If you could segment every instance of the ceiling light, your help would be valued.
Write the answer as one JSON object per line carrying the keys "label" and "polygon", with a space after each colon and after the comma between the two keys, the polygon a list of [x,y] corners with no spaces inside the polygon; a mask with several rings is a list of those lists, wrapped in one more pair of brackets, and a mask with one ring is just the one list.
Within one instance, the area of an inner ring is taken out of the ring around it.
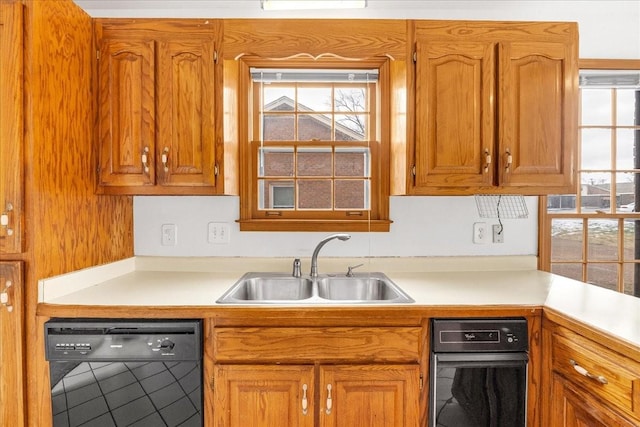
{"label": "ceiling light", "polygon": [[267,10],[295,10],[328,9],[345,9],[366,8],[366,0],[261,0],[262,9]]}

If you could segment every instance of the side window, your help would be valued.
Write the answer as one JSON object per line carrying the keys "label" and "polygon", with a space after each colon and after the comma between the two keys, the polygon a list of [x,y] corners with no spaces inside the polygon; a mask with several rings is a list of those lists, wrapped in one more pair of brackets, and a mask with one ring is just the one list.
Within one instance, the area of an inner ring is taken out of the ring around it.
{"label": "side window", "polygon": [[609,69],[606,61],[602,61],[604,69],[582,69],[580,73],[580,99],[581,115],[579,144],[578,195],[551,195],[541,199],[547,206],[540,219],[541,231],[540,260],[542,269],[628,294],[640,296],[640,216],[638,206],[640,194],[640,61],[635,61],[635,69]]}
{"label": "side window", "polygon": [[382,183],[384,169],[389,167],[382,164],[381,147],[384,143],[378,125],[382,108],[379,69],[371,68],[356,69],[330,68],[277,68],[249,67],[250,75],[247,93],[249,109],[247,119],[250,130],[248,156],[244,159],[247,173],[242,177],[250,182],[252,191],[241,194],[241,205],[251,209],[241,209],[241,229],[262,230],[292,230],[315,230],[322,223],[322,230],[351,231],[370,231],[372,222],[385,223],[388,231],[388,202],[381,199],[389,198]]}

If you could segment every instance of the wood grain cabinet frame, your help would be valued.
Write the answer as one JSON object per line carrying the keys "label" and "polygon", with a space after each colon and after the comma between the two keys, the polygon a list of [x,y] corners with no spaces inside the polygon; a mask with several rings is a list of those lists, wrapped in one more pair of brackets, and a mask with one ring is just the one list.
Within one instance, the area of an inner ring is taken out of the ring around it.
{"label": "wood grain cabinet frame", "polygon": [[225,190],[222,176],[222,129],[218,106],[221,102],[222,73],[218,71],[217,57],[220,46],[219,23],[215,20],[98,20],[96,25],[98,106],[97,133],[99,150],[98,192],[113,194],[218,194]]}

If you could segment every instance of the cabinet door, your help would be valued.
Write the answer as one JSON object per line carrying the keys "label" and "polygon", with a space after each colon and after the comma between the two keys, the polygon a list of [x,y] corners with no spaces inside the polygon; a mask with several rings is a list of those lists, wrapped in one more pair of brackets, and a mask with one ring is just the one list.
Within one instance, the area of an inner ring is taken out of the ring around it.
{"label": "cabinet door", "polygon": [[419,365],[386,365],[326,366],[320,366],[319,395],[320,427],[351,427],[356,426],[379,427],[417,427],[419,422]]}
{"label": "cabinet door", "polygon": [[22,262],[0,262],[0,292],[2,296],[2,304],[0,304],[0,420],[1,426],[24,426],[24,375],[24,369],[23,362],[25,358],[23,351],[23,341],[24,335],[23,326],[24,318],[23,282],[22,273],[23,269]]}
{"label": "cabinet door", "polygon": [[214,425],[220,427],[310,427],[314,425],[314,366],[246,365],[215,365],[214,370]]}
{"label": "cabinet door", "polygon": [[528,187],[554,187],[575,192],[573,173],[574,155],[577,133],[576,127],[577,119],[575,112],[577,98],[575,80],[573,76],[577,76],[577,65],[571,54],[571,44],[544,42],[512,42],[500,44],[499,59],[500,74],[499,93],[499,181],[501,185]]}
{"label": "cabinet door", "polygon": [[214,104],[215,68],[214,64],[215,46],[212,38],[190,38],[159,42],[158,54],[158,141],[156,149],[158,185],[194,186],[215,186],[215,153]]}
{"label": "cabinet door", "polygon": [[22,6],[20,2],[0,2],[0,163],[0,254],[13,254],[22,252],[22,238],[23,158],[23,69]]}
{"label": "cabinet door", "polygon": [[605,407],[591,396],[585,393],[580,387],[575,385],[554,373],[552,389],[551,427],[631,427],[638,424],[624,418],[613,411]]}
{"label": "cabinet door", "polygon": [[487,42],[429,40],[429,35],[417,38],[416,91],[416,140],[415,161],[416,187],[455,187],[492,185],[494,180],[494,169],[491,162],[495,145],[494,122],[495,43]]}
{"label": "cabinet door", "polygon": [[98,132],[100,151],[100,161],[99,184],[103,186],[120,186],[153,185],[155,181],[155,110],[154,97],[155,83],[154,42],[150,40],[140,40],[104,39],[100,45],[99,64],[99,79]]}

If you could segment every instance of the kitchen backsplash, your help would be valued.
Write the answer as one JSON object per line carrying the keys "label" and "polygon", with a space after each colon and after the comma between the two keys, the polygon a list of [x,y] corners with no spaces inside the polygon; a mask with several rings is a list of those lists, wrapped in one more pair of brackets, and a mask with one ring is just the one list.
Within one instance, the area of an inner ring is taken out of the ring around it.
{"label": "kitchen backsplash", "polygon": [[[390,199],[390,216],[393,221],[389,232],[352,233],[352,240],[331,242],[323,250],[324,256],[472,256],[537,255],[537,236],[538,230],[537,197],[524,197],[529,214],[526,219],[502,219],[504,243],[493,243],[490,237],[486,243],[473,243],[474,223],[484,223],[488,232],[499,220],[495,218],[480,218],[474,197],[407,197],[397,196]],[[165,256],[309,257],[319,240],[330,232],[240,232],[238,223],[239,199],[234,196],[166,196],[134,196],[134,234],[136,255]]]}

